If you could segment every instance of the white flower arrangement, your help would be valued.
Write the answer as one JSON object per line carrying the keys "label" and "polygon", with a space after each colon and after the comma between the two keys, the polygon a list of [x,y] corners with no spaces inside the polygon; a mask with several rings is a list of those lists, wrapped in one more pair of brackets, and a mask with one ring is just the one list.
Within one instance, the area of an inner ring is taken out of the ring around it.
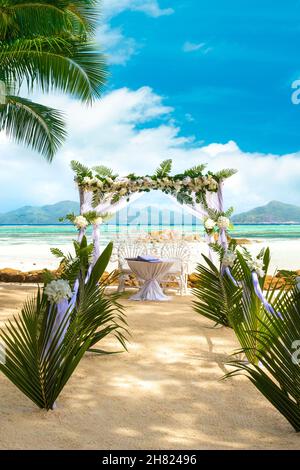
{"label": "white flower arrangement", "polygon": [[186,185],[190,185],[192,181],[191,177],[188,176],[186,177],[182,180],[182,182],[185,186]]}
{"label": "white flower arrangement", "polygon": [[91,181],[93,179],[87,176],[85,178],[84,176],[82,183],[83,181],[83,185],[89,186],[91,185]]}
{"label": "white flower arrangement", "polygon": [[220,229],[227,230],[230,226],[230,222],[229,218],[228,218],[224,216],[219,216],[217,220],[217,225],[219,228]]}
{"label": "white flower arrangement", "polygon": [[99,216],[94,220],[94,224],[99,225],[101,225],[103,222],[103,218],[100,216]]}
{"label": "white flower arrangement", "polygon": [[209,218],[206,218],[204,222],[204,226],[207,231],[210,231],[214,229],[216,225],[216,223],[213,219]]}
{"label": "white flower arrangement", "polygon": [[[204,227],[206,232],[210,235],[214,232],[218,233],[222,230],[226,232],[230,228],[231,224],[230,220],[225,214],[221,212],[211,211],[208,216],[204,219]],[[228,210],[226,214],[230,214],[232,209]]]}
{"label": "white flower arrangement", "polygon": [[65,280],[60,279],[58,280],[54,280],[47,284],[44,290],[45,294],[47,295],[48,299],[51,303],[57,303],[61,301],[61,300],[68,299],[72,296],[72,292],[69,283]]}
{"label": "white flower arrangement", "polygon": [[85,229],[89,224],[87,220],[84,216],[80,215],[74,218],[74,224],[79,230],[81,229]]}
{"label": "white flower arrangement", "polygon": [[261,259],[256,258],[256,259],[252,260],[254,259],[248,261],[247,264],[250,270],[256,272],[259,277],[263,277],[265,275],[264,266],[263,260]]}
{"label": "white flower arrangement", "polygon": [[231,250],[227,250],[224,255],[222,261],[223,266],[226,267],[233,267],[234,264],[237,257],[237,255],[233,252]]}

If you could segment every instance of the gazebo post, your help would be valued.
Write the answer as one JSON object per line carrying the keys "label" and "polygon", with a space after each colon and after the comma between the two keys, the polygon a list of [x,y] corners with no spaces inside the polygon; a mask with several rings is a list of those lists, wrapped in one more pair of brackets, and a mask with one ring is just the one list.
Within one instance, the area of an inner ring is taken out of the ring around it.
{"label": "gazebo post", "polygon": [[[83,215],[84,201],[85,197],[84,195],[84,191],[79,185],[78,187],[79,194],[80,210],[80,214]],[[78,241],[80,244],[82,240],[84,235],[85,235],[86,230],[85,228],[81,228],[79,231],[78,236]]]}
{"label": "gazebo post", "polygon": [[[217,193],[218,203],[218,208],[219,212],[224,212],[224,207],[223,192],[224,182],[222,178],[219,182],[219,185]],[[219,243],[226,251],[228,247],[228,243],[225,229],[220,229],[219,239]]]}

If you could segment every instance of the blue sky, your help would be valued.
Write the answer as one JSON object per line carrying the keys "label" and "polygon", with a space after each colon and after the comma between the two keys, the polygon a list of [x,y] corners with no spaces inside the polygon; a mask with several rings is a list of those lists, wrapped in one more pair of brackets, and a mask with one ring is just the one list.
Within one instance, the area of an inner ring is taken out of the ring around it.
{"label": "blue sky", "polygon": [[155,19],[140,12],[125,11],[112,19],[111,24],[113,28],[123,28],[124,36],[135,38],[136,50],[124,67],[112,66],[110,87],[127,86],[134,89],[145,84],[151,86],[157,93],[166,97],[166,103],[175,108],[174,118],[184,133],[197,133],[205,143],[217,142],[224,143],[233,138],[244,151],[272,152],[281,154],[299,150],[299,135],[300,109],[292,105],[290,98],[292,80],[297,77],[299,62],[300,2],[291,0],[287,3],[279,0],[165,0],[160,2],[161,8],[173,7],[173,12]]}
{"label": "blue sky", "polygon": [[[261,205],[275,199],[300,205],[300,144],[299,139],[300,105],[291,104],[292,83],[300,77],[300,57],[298,47],[300,31],[300,0],[294,0],[172,0],[102,0],[102,15],[97,34],[97,41],[108,57],[110,76],[103,98],[89,109],[66,96],[55,94],[46,97],[38,90],[32,98],[65,111],[69,134],[67,141],[50,166],[37,154],[13,143],[0,133],[0,185],[4,196],[0,200],[0,213],[28,204],[41,205],[77,197],[70,169],[70,160],[77,159],[88,165],[106,164],[123,174],[131,172],[151,174],[162,159],[173,158],[174,173],[199,163],[207,163],[210,169],[217,170],[226,167],[235,167],[239,172],[227,182],[225,193],[227,206],[233,205],[237,212]],[[167,204],[157,195],[149,195],[144,203]]]}

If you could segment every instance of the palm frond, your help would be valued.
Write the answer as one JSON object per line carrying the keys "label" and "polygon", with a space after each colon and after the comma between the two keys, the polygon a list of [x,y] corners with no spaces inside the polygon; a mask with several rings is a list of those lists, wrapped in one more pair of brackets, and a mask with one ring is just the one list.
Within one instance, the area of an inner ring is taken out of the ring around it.
{"label": "palm frond", "polygon": [[194,308],[197,313],[213,321],[217,324],[232,327],[233,319],[232,317],[234,306],[239,304],[242,293],[242,290],[234,285],[226,276],[222,275],[219,268],[215,266],[213,262],[208,259],[205,255],[202,255],[207,265],[199,264],[197,268],[197,275],[198,279],[195,288],[193,289],[193,293],[197,299],[193,303]]}
{"label": "palm frond", "polygon": [[100,176],[104,176],[104,177],[108,176],[109,177],[116,176],[111,168],[108,167],[103,165],[100,165],[93,167],[93,170]]}
{"label": "palm frond", "polygon": [[202,174],[203,170],[205,169],[207,165],[205,164],[201,164],[197,165],[192,167],[192,168],[185,170],[183,174],[186,176],[190,176],[192,178],[196,177]]}
{"label": "palm frond", "polygon": [[[86,282],[86,277],[88,262],[88,246],[85,239],[76,246],[78,259],[73,259],[73,265],[79,262],[78,275],[79,285],[78,296],[75,303],[70,304],[62,318],[57,322],[58,311],[56,306],[48,302],[46,295],[39,290],[36,296],[27,300],[24,304],[20,315],[0,329],[0,339],[5,343],[5,362],[0,364],[0,370],[30,399],[40,408],[52,409],[56,400],[87,350],[93,347],[108,335],[113,334],[122,346],[126,348],[126,323],[122,308],[117,302],[116,297],[109,297],[105,295],[104,286],[97,282],[105,270],[111,254],[112,244],[109,244],[99,258],[91,272],[90,278]],[[102,354],[111,353],[101,350]]]}
{"label": "palm frond", "polygon": [[56,257],[59,258],[64,258],[64,253],[62,252],[63,251],[57,248],[50,248],[51,253]]}
{"label": "palm frond", "polygon": [[169,175],[171,171],[172,167],[172,160],[170,159],[169,159],[162,161],[155,173],[155,175],[159,178],[161,178]]}
{"label": "palm frond", "polygon": [[215,175],[219,180],[223,180],[228,178],[232,176],[237,173],[237,170],[235,169],[224,169],[215,173]]}
{"label": "palm frond", "polygon": [[84,101],[88,102],[100,96],[100,91],[106,80],[106,75],[104,58],[94,47],[92,43],[67,40],[60,37],[37,37],[39,38],[17,40],[12,43],[2,45],[0,49],[0,65],[5,81],[14,81],[21,84],[25,81],[29,90],[36,86],[46,93],[55,89],[67,93]]}
{"label": "palm frond", "polygon": [[65,139],[66,133],[64,123],[62,119],[62,115],[59,111],[17,96],[12,96],[7,96],[5,105],[0,106],[0,130],[5,131],[7,135],[18,143],[28,146],[42,154],[48,161],[51,161],[56,151],[62,144]]}
{"label": "palm frond", "polygon": [[[237,361],[229,364],[237,368],[226,376],[229,377],[241,373],[246,375],[255,386],[290,423],[296,431],[300,432],[300,381],[299,366],[300,310],[300,298],[298,288],[294,288],[277,298],[277,307],[281,313],[281,317],[265,312],[265,320],[260,320],[261,328],[257,331],[249,331],[248,334],[253,337],[253,342],[259,345],[251,352],[256,358],[256,364],[247,364]],[[244,314],[244,305],[242,305],[242,311]]]}
{"label": "palm frond", "polygon": [[0,16],[2,21],[0,23],[0,39],[11,39],[20,36],[20,32],[23,37],[32,37],[43,34],[46,35],[56,35],[63,32],[66,34],[69,32],[73,35],[84,35],[85,33],[94,32],[96,28],[99,13],[96,1],[86,0],[75,0],[70,3],[58,0],[51,1],[31,0],[27,2],[24,0],[6,0],[4,8],[0,6]]}
{"label": "palm frond", "polygon": [[[99,13],[97,0],[74,0],[70,2],[63,0],[6,0],[0,3],[0,81],[5,83],[6,87],[5,95],[18,95],[22,85],[27,85],[28,91],[32,92],[34,87],[38,87],[44,92],[58,90],[71,95],[85,102],[90,102],[99,96],[106,79],[106,71],[104,58],[95,47],[93,41],[98,23]],[[42,114],[42,110],[34,109],[38,116],[35,121],[31,118],[36,137],[30,135],[30,126],[25,126],[25,130],[12,126],[8,135],[17,134],[17,140],[40,152],[50,161],[65,136],[64,126],[58,112],[49,108],[48,116]],[[1,106],[2,116],[8,110]],[[15,120],[14,115],[6,120]],[[13,111],[8,107],[9,113]]]}
{"label": "palm frond", "polygon": [[92,172],[91,171],[88,167],[77,161],[73,160],[72,160],[70,164],[71,168],[75,173],[77,178],[80,180],[87,176],[91,177],[92,176]]}

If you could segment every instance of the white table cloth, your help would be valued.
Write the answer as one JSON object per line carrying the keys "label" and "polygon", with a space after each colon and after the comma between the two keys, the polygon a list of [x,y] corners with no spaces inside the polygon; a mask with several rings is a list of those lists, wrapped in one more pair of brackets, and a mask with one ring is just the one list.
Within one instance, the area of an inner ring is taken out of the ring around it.
{"label": "white table cloth", "polygon": [[158,282],[159,279],[163,278],[166,273],[170,270],[175,260],[162,260],[158,262],[149,262],[139,261],[127,259],[127,262],[131,270],[135,273],[137,277],[145,281],[138,293],[129,298],[132,300],[140,301],[138,300],[159,301],[166,301],[170,298],[164,294]]}

